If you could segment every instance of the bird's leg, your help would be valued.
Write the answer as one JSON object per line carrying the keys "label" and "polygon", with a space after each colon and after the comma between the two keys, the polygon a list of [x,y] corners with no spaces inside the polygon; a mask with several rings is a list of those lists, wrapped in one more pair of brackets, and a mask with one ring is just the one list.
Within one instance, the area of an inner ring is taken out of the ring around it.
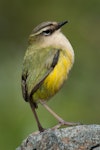
{"label": "bird's leg", "polygon": [[40,123],[39,118],[38,120],[37,112],[36,114],[34,103],[30,100],[29,102],[33,113],[35,117],[39,131],[42,132],[45,130]]}
{"label": "bird's leg", "polygon": [[59,122],[59,124],[52,128],[54,129],[58,128],[63,125],[74,126],[75,125],[79,125],[79,123],[69,122],[64,121],[60,116],[59,116],[49,107],[48,106],[45,102],[40,100],[40,103],[53,115]]}

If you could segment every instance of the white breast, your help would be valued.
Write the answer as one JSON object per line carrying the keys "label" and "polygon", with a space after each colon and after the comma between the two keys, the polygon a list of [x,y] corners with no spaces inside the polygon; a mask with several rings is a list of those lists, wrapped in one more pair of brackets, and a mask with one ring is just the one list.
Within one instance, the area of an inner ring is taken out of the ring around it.
{"label": "white breast", "polygon": [[72,57],[72,62],[74,62],[74,52],[72,47],[69,41],[64,35],[61,31],[60,33],[60,30],[56,30],[58,31],[55,31],[52,35],[44,37],[44,39],[42,43],[41,42],[42,45],[40,46],[44,47],[48,47],[49,46],[60,49],[65,50],[69,53],[70,53],[70,54]]}

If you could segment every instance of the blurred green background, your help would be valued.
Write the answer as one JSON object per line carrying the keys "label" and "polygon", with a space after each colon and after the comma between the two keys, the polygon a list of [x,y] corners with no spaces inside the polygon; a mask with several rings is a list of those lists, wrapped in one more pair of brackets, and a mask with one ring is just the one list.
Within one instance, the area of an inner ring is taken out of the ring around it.
{"label": "blurred green background", "polygon": [[[25,51],[27,47],[27,39],[32,30],[35,26],[43,21],[51,20],[52,21],[60,21],[67,20],[70,22],[63,29],[64,34],[68,37],[72,44],[75,52],[75,63],[70,73],[68,81],[64,85],[64,86],[58,94],[51,99],[48,103],[51,108],[67,121],[81,122],[85,124],[100,124],[100,0],[93,0],[89,1],[85,0],[84,1],[80,0],[72,1],[74,0],[53,0],[49,1],[31,0],[10,0],[8,1],[0,0],[0,149],[5,150],[14,150],[22,141],[25,138],[31,133],[37,130],[36,123],[28,103],[25,103],[22,97],[21,88],[21,79],[22,63]],[[46,128],[52,127],[58,123],[43,107],[39,105],[39,109],[37,111],[41,121],[42,125]]]}

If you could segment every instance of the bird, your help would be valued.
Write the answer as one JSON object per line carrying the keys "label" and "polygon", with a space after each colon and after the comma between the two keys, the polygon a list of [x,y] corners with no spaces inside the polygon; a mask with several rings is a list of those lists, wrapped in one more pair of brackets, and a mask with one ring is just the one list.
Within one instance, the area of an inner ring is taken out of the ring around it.
{"label": "bird", "polygon": [[74,61],[74,51],[69,41],[66,37],[62,32],[61,29],[64,25],[68,23],[68,21],[57,22],[55,21],[47,21],[41,23],[34,28],[29,36],[28,43],[28,47],[25,53],[24,60],[23,59],[22,75],[21,80],[22,94],[25,101],[29,103],[32,110],[37,123],[38,129],[41,133],[45,130],[42,126],[39,120],[36,110],[38,107],[39,102],[42,105],[57,119],[59,123],[53,129],[58,128],[63,125],[76,125],[76,123],[71,122],[67,122],[65,121],[59,116],[47,105],[47,101],[53,97],[61,88],[68,77],[69,72],[71,69],[73,65]]}

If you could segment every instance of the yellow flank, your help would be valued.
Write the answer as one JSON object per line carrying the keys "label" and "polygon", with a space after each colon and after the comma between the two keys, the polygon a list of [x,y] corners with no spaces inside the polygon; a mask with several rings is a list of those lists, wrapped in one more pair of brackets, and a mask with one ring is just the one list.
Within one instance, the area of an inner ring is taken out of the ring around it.
{"label": "yellow flank", "polygon": [[39,99],[43,100],[47,100],[48,99],[52,96],[59,90],[66,79],[69,71],[72,65],[72,63],[69,57],[66,55],[61,51],[60,54],[59,59],[57,64],[53,70],[47,77],[44,81],[44,82],[41,86],[36,92],[37,93],[34,93],[33,97],[34,101],[38,101]]}
{"label": "yellow flank", "polygon": [[66,78],[68,70],[69,70],[69,67],[70,63],[68,57],[66,60],[66,57],[61,53],[60,52],[60,57],[58,63],[54,69],[46,79],[45,78],[44,84],[51,93],[53,95],[57,92],[63,83]]}

